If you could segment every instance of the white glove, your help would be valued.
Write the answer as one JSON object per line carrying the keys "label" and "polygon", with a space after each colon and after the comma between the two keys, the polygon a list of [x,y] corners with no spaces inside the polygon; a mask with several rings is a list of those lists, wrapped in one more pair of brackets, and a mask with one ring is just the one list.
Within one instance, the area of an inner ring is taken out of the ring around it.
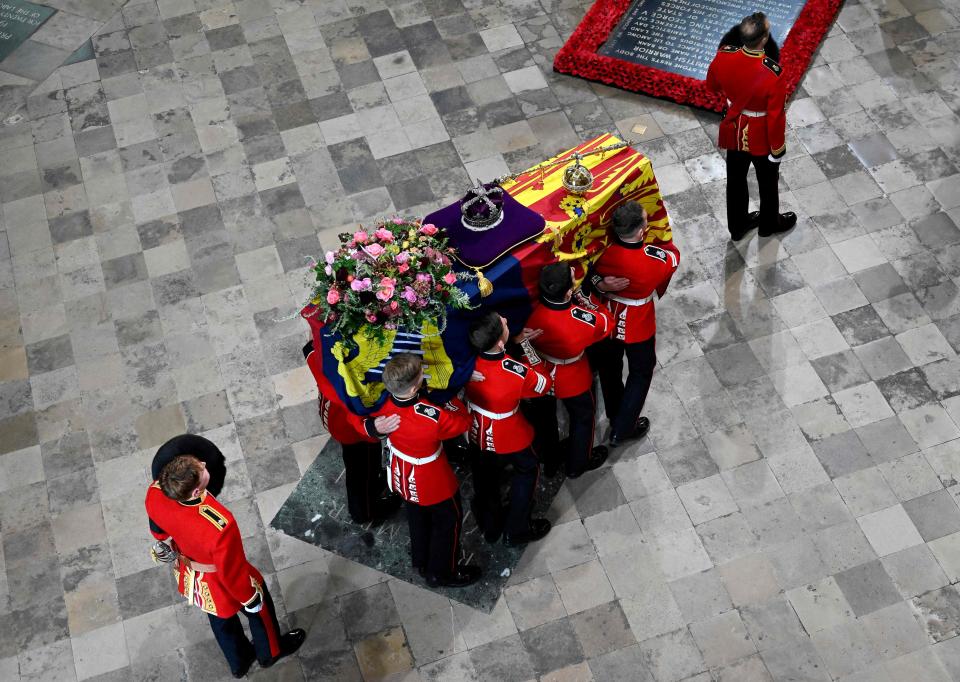
{"label": "white glove", "polygon": [[780,163],[783,157],[775,157],[772,155],[768,155],[768,160],[774,163]]}
{"label": "white glove", "polygon": [[263,606],[263,602],[258,600],[255,604],[249,607],[244,606],[244,610],[248,613],[253,614],[257,613],[261,611]]}
{"label": "white glove", "polygon": [[177,557],[177,552],[172,549],[169,545],[161,541],[157,541],[150,549],[150,556],[155,563],[173,563]]}

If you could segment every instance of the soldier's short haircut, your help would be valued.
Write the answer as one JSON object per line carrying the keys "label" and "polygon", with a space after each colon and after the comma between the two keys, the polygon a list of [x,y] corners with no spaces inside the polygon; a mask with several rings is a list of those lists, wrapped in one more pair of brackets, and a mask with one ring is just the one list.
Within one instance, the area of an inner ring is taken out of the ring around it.
{"label": "soldier's short haircut", "polygon": [[503,328],[500,316],[496,311],[488,311],[487,313],[473,321],[470,325],[468,335],[469,341],[473,349],[477,352],[482,352],[491,349],[501,338],[503,332]]}
{"label": "soldier's short haircut", "polygon": [[759,49],[763,40],[768,34],[766,22],[766,15],[762,12],[758,12],[743,18],[739,26],[741,38],[745,47],[753,49]]}
{"label": "soldier's short haircut", "polygon": [[614,212],[612,218],[613,229],[618,236],[625,237],[632,235],[647,225],[647,213],[637,201],[628,201],[617,208]]}
{"label": "soldier's short haircut", "polygon": [[167,497],[179,501],[184,501],[191,499],[193,491],[197,488],[200,482],[203,469],[203,464],[199,459],[191,455],[179,455],[173,459],[162,468],[159,478],[159,484],[162,491]]}
{"label": "soldier's short haircut", "polygon": [[422,361],[420,357],[413,354],[406,353],[396,355],[388,361],[384,368],[382,375],[384,384],[388,392],[395,396],[399,394],[406,394],[415,386],[422,366]]}
{"label": "soldier's short haircut", "polygon": [[539,282],[540,291],[547,297],[552,300],[559,301],[563,299],[568,291],[573,287],[572,277],[570,271],[570,267],[567,263],[557,262],[545,266],[541,271]]}

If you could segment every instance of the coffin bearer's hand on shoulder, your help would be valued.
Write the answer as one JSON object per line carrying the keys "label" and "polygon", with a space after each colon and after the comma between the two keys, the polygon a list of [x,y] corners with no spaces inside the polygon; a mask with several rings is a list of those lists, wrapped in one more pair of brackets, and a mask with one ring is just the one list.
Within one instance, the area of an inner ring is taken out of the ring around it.
{"label": "coffin bearer's hand on shoulder", "polygon": [[615,276],[604,276],[598,286],[599,290],[602,292],[612,292],[621,291],[630,285],[630,280],[627,278]]}
{"label": "coffin bearer's hand on shoulder", "polygon": [[374,426],[377,432],[384,435],[389,434],[397,430],[400,424],[401,417],[395,414],[393,415],[377,417],[374,421]]}
{"label": "coffin bearer's hand on shoulder", "polygon": [[513,343],[521,343],[525,341],[534,339],[542,335],[543,331],[542,329],[537,329],[523,328],[523,330],[512,338]]}

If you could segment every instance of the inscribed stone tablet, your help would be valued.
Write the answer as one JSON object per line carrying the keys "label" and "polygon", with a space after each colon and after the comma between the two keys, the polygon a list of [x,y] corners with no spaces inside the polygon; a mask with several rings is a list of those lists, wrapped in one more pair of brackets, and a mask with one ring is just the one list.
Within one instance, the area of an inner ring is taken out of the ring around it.
{"label": "inscribed stone tablet", "polygon": [[4,59],[26,40],[48,19],[55,13],[54,9],[21,0],[0,0],[0,62]]}
{"label": "inscribed stone tablet", "polygon": [[597,53],[665,71],[704,80],[709,66],[725,33],[745,16],[762,10],[770,20],[772,37],[781,46],[806,0],[635,0]]}

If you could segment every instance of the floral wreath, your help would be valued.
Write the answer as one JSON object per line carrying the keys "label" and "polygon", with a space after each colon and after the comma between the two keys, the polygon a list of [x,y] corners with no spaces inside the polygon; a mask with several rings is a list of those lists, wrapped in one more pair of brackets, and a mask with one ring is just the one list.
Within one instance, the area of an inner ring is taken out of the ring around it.
{"label": "floral wreath", "polygon": [[448,307],[469,308],[469,297],[456,286],[458,276],[452,269],[453,249],[442,232],[434,224],[421,224],[420,220],[395,217],[377,223],[372,227],[338,235],[341,244],[338,248],[326,252],[323,262],[313,264],[311,271],[314,276],[311,301],[327,328],[340,333],[347,342],[357,333],[384,342],[388,331],[403,330],[419,333],[425,322],[437,324],[442,330]]}

